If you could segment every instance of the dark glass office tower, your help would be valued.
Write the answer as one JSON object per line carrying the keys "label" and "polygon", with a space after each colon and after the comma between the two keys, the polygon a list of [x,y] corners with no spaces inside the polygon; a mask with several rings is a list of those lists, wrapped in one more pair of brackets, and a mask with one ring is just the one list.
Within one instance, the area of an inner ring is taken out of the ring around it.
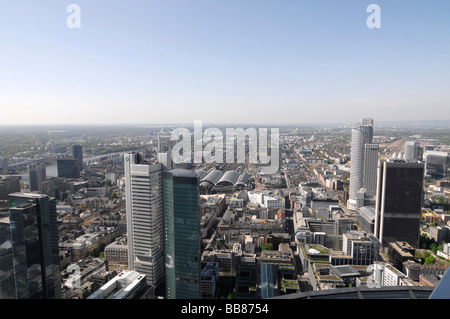
{"label": "dark glass office tower", "polygon": [[11,241],[10,234],[10,230],[9,217],[2,214],[0,217],[0,299],[15,299],[15,289],[14,274],[13,259]]}
{"label": "dark glass office tower", "polygon": [[182,169],[172,169],[174,170],[165,171],[163,179],[164,199],[165,244],[166,252],[166,291],[168,299],[200,299],[200,224],[198,180],[197,175],[194,171]]}
{"label": "dark glass office tower", "polygon": [[426,174],[432,177],[440,179],[447,178],[450,176],[450,153],[446,152],[430,151],[426,153]]}
{"label": "dark glass office tower", "polygon": [[61,280],[59,262],[58,237],[56,215],[56,200],[45,195],[30,193],[15,193],[10,195],[9,204],[9,215],[10,233],[13,263],[13,268],[15,280],[15,298],[20,299],[57,299],[61,298]]}
{"label": "dark glass office tower", "polygon": [[80,177],[80,169],[79,160],[77,159],[71,158],[68,158],[64,159],[58,159],[57,162],[57,171],[58,177],[69,178],[75,179]]}
{"label": "dark glass office tower", "polygon": [[78,159],[79,163],[79,169],[82,170],[83,168],[83,153],[82,146],[80,145],[73,145],[72,148],[72,157],[76,159]]}
{"label": "dark glass office tower", "polygon": [[419,244],[420,230],[420,221],[423,196],[424,163],[399,161],[380,161],[378,165],[378,176],[375,215],[375,235],[385,248],[389,242],[405,241],[412,246],[417,248]]}
{"label": "dark glass office tower", "polygon": [[28,175],[29,187],[30,191],[41,191],[42,189],[42,183],[45,181],[46,177],[46,168],[45,163],[38,163],[36,164],[32,164],[28,166]]}

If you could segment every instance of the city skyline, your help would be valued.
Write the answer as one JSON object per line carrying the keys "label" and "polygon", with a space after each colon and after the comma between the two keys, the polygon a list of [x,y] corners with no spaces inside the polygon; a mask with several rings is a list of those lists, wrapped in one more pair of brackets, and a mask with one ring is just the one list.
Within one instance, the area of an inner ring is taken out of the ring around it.
{"label": "city skyline", "polygon": [[[196,1],[137,1],[132,4],[115,2],[79,0],[75,2],[80,8],[81,29],[67,27],[69,1],[56,5],[49,1],[23,4],[7,0],[0,15],[0,40],[7,49],[0,52],[2,107],[7,110],[0,119],[0,125],[25,124],[141,124],[192,123],[199,118],[206,123],[260,123],[276,125],[303,123],[352,123],[366,117],[375,118],[377,122],[399,120],[411,121],[443,118],[449,102],[450,62],[446,56],[450,22],[445,15],[450,4],[442,1],[376,1],[367,3],[326,1],[320,3],[289,1],[236,1],[218,2]],[[366,7],[375,2],[381,9],[381,29],[370,29],[365,22],[370,15]]]}

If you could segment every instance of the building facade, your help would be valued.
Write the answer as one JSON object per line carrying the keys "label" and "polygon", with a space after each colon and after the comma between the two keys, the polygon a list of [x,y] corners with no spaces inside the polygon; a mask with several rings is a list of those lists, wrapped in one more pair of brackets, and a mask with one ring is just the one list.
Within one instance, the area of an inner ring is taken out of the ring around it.
{"label": "building facade", "polygon": [[31,192],[36,191],[42,191],[43,189],[43,182],[45,181],[46,177],[46,168],[45,163],[36,163],[38,164],[33,164],[28,166],[28,175],[29,189]]}
{"label": "building facade", "polygon": [[76,179],[80,177],[80,165],[78,159],[72,158],[67,158],[63,159],[58,159],[57,162],[57,173],[58,177]]}
{"label": "building facade", "polygon": [[399,161],[386,161],[384,160],[379,162],[375,214],[375,235],[379,240],[383,247],[387,247],[390,242],[404,241],[417,248],[419,244],[421,211],[422,206],[423,196],[424,163]]}
{"label": "building facade", "polygon": [[365,204],[360,201],[357,201],[357,193],[364,189],[365,193],[369,196],[375,195],[376,183],[376,165],[378,158],[378,145],[373,143],[373,119],[363,119],[361,123],[353,126],[351,140],[351,161],[350,174],[349,197],[347,204],[348,208],[353,211]]}
{"label": "building facade", "polygon": [[128,266],[130,271],[134,270],[145,275],[147,284],[156,287],[164,282],[164,229],[163,224],[164,220],[163,213],[162,165],[159,163],[154,164],[143,161],[139,153],[130,153],[124,155],[126,209],[127,223],[128,257]]}
{"label": "building facade", "polygon": [[83,150],[81,145],[73,145],[72,148],[72,157],[78,160],[79,164],[79,167],[81,171],[83,168]]}
{"label": "building facade", "polygon": [[200,268],[201,262],[200,247],[200,201],[198,185],[198,178],[196,173],[190,170],[180,169],[174,169],[164,172],[164,221],[165,233],[166,263],[166,291],[168,299],[196,299],[200,298]]}
{"label": "building facade", "polygon": [[58,238],[56,214],[56,200],[45,195],[30,193],[15,193],[10,194],[9,205],[9,214],[10,244],[12,249],[14,280],[15,285],[14,290],[16,299],[61,299],[61,277],[59,263],[59,257]]}

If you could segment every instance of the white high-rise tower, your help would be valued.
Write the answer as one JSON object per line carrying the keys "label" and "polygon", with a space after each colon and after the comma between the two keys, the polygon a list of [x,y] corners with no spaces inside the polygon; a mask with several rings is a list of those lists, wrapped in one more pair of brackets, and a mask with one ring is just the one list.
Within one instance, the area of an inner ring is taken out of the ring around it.
{"label": "white high-rise tower", "polygon": [[375,196],[377,178],[376,180],[378,157],[378,144],[373,143],[373,119],[363,119],[361,123],[354,125],[352,129],[351,152],[350,184],[349,193],[349,199],[346,206],[351,210],[355,210],[362,206],[365,206],[364,202],[366,197],[371,197]]}
{"label": "white high-rise tower", "polygon": [[163,195],[163,168],[161,163],[157,163],[153,164],[142,161],[138,153],[124,154],[125,186],[126,198],[127,233],[128,247],[128,262],[129,270],[135,270],[146,275],[147,284],[156,287],[165,281],[164,272],[165,261],[164,248],[164,218]]}

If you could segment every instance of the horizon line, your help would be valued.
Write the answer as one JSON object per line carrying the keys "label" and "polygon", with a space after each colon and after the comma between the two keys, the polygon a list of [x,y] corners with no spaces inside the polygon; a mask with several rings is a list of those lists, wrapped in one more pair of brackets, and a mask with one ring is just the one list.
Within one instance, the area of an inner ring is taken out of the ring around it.
{"label": "horizon line", "polygon": [[[81,126],[118,126],[129,127],[131,126],[142,127],[177,126],[193,125],[194,122],[190,123],[188,122],[180,123],[159,122],[161,123],[49,123],[33,124],[29,123],[15,124],[0,124],[0,127],[33,127],[42,126],[46,127],[55,126],[64,126],[68,127]],[[244,123],[231,123],[223,122],[225,123],[204,122],[202,123],[207,125],[228,126],[255,125],[262,126],[260,125],[272,126],[276,125],[282,127],[301,126],[324,125],[350,125],[354,123],[353,121],[337,121],[335,122],[315,122],[281,123],[283,124],[277,123],[252,122]],[[422,124],[432,122],[449,122],[450,125],[450,119],[431,119],[409,120],[382,120],[378,121],[372,117],[363,117],[360,118],[373,118],[375,123],[385,124],[404,123],[409,123]]]}

